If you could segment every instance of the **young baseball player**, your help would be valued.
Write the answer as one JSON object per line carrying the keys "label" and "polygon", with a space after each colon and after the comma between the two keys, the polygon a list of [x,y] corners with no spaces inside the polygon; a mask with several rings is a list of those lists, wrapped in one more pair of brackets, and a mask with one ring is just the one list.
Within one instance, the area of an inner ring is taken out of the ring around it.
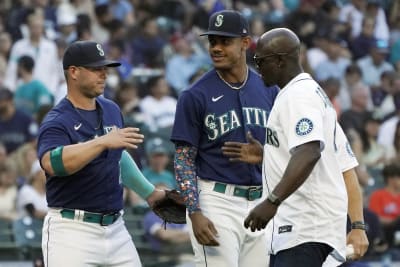
{"label": "young baseball player", "polygon": [[144,139],[137,128],[123,128],[122,116],[119,107],[113,102],[102,97],[107,75],[107,67],[115,67],[121,65],[117,62],[107,60],[101,45],[90,41],[80,41],[71,44],[64,53],[63,66],[68,88],[67,96],[47,114],[41,125],[38,140],[38,155],[42,166],[46,173],[46,193],[49,211],[44,221],[42,245],[45,266],[49,267],[110,266],[128,267],[141,265],[136,249],[122,219],[122,183],[136,191],[151,204],[162,197],[166,194],[155,189],[143,176],[124,148],[135,148]]}
{"label": "young baseball player", "polygon": [[253,231],[264,229],[268,223],[270,239],[271,266],[287,267],[291,266],[308,267],[321,267],[329,254],[341,261],[346,260],[346,222],[348,212],[352,223],[352,230],[347,239],[354,248],[353,257],[358,258],[366,252],[368,245],[363,219],[361,195],[354,169],[357,163],[343,132],[337,121],[335,112],[327,96],[309,74],[305,73],[299,63],[300,41],[294,33],[284,27],[269,31],[262,35],[257,44],[255,60],[265,85],[278,85],[281,89],[276,99],[267,124],[267,136],[263,154],[263,170],[264,188],[267,198],[253,209],[244,222],[245,226]]}
{"label": "young baseball player", "polygon": [[247,20],[238,12],[225,9],[210,16],[208,31],[202,35],[208,35],[209,53],[215,66],[188,89],[183,91],[178,101],[175,120],[171,140],[176,143],[175,164],[176,178],[186,202],[188,213],[188,221],[191,231],[191,240],[195,255],[196,266],[241,267],[267,267],[266,247],[265,235],[261,232],[253,233],[243,227],[243,221],[248,212],[259,203],[262,192],[261,165],[242,163],[231,163],[228,158],[223,156],[221,148],[224,142],[230,140],[241,142],[245,141],[248,130],[258,141],[265,143],[265,130],[269,113],[277,93],[277,88],[266,88],[258,75],[246,65],[246,52],[251,42]]}

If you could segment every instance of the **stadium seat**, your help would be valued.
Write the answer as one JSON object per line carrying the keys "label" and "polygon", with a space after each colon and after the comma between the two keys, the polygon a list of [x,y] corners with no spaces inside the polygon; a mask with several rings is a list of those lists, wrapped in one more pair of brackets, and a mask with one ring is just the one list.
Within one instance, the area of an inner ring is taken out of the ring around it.
{"label": "stadium seat", "polygon": [[15,244],[19,249],[21,254],[22,259],[31,259],[41,254],[41,247],[42,229],[43,221],[33,218],[27,216],[20,219],[14,221],[12,224],[13,231],[15,239]]}
{"label": "stadium seat", "polygon": [[17,258],[18,254],[18,250],[14,240],[14,235],[12,227],[12,223],[8,220],[0,219],[0,260],[11,260]]}

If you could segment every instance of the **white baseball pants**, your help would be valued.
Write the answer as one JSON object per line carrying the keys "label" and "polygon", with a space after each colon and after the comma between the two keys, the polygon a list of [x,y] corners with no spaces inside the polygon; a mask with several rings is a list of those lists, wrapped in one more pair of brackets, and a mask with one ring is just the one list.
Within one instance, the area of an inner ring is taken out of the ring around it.
{"label": "white baseball pants", "polygon": [[137,251],[130,236],[125,226],[121,215],[113,224],[106,226],[101,226],[100,224],[85,222],[78,220],[73,220],[61,217],[59,210],[54,209],[50,209],[44,220],[42,242],[42,246],[44,261],[46,267],[95,267],[99,266],[104,267],[108,266],[119,267],[142,267]]}
{"label": "white baseball pants", "polygon": [[195,255],[195,261],[196,267],[266,267],[269,263],[269,257],[267,254],[267,240],[264,231],[251,232],[243,227],[244,221],[251,209],[255,207],[260,201],[260,199],[250,201],[245,198],[232,195],[234,185],[228,185],[225,194],[213,191],[215,182],[198,179],[198,185],[200,206],[204,215],[212,221],[218,232],[218,236],[217,240],[220,245],[216,247],[200,245],[195,238],[192,229],[191,222],[188,217],[187,220],[190,231],[192,245]]}

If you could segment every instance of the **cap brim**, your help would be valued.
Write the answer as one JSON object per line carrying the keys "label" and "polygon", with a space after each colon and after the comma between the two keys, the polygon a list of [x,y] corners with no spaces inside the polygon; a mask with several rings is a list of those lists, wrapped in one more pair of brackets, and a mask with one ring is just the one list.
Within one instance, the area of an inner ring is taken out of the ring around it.
{"label": "cap brim", "polygon": [[208,31],[202,34],[200,34],[200,36],[215,35],[219,36],[234,37],[243,37],[248,35],[242,35],[225,32],[217,31]]}
{"label": "cap brim", "polygon": [[93,63],[82,65],[84,67],[101,67],[105,66],[110,67],[117,67],[121,65],[121,63],[116,61],[108,60],[102,60]]}

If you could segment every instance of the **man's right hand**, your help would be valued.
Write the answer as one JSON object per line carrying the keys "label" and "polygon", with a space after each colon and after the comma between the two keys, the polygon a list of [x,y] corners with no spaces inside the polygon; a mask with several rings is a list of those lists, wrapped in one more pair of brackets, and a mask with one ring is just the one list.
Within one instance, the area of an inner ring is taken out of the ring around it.
{"label": "man's right hand", "polygon": [[119,129],[115,127],[109,133],[102,136],[101,136],[103,144],[105,145],[107,149],[111,149],[126,148],[136,149],[138,146],[136,145],[143,143],[144,135],[143,135],[139,133],[139,128],[128,127]]}
{"label": "man's right hand", "polygon": [[193,231],[198,243],[202,245],[211,246],[219,246],[219,244],[216,238],[218,237],[218,233],[214,225],[211,220],[210,220],[200,212],[195,212],[189,215],[192,223],[192,227]]}

